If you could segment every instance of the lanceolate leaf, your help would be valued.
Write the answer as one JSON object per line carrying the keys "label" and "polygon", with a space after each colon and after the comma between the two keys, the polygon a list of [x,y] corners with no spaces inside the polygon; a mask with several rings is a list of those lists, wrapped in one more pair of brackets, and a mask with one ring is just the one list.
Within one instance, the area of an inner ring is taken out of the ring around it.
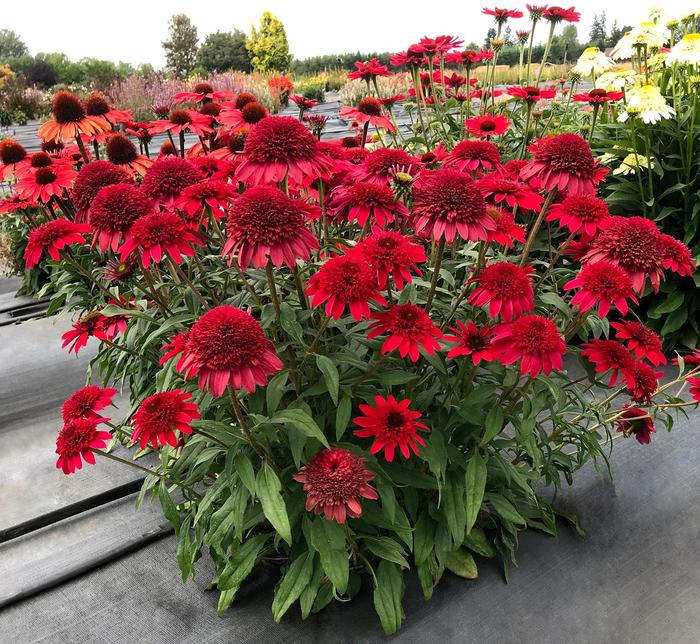
{"label": "lanceolate leaf", "polygon": [[487,471],[486,464],[479,451],[475,451],[470,458],[467,466],[465,479],[466,485],[466,533],[469,533],[477,518],[483,499],[487,476]]}
{"label": "lanceolate leaf", "polygon": [[376,573],[377,581],[374,592],[374,605],[385,633],[389,635],[395,633],[399,628],[404,617],[404,612],[401,604],[405,589],[403,575],[399,566],[383,559],[379,565]]}
{"label": "lanceolate leaf", "polygon": [[284,500],[280,493],[281,485],[279,479],[272,468],[265,462],[257,475],[256,482],[256,491],[257,495],[260,500],[265,516],[272,525],[286,542],[291,546],[292,538],[290,524]]}
{"label": "lanceolate leaf", "polygon": [[288,568],[275,592],[272,608],[273,619],[278,622],[291,606],[301,595],[309,583],[313,574],[313,565],[315,553],[312,551],[307,551],[296,558]]}
{"label": "lanceolate leaf", "polygon": [[344,594],[347,588],[349,572],[349,561],[344,530],[338,523],[321,518],[316,518],[311,525],[311,539],[313,547],[320,554],[321,567],[335,587],[339,594]]}

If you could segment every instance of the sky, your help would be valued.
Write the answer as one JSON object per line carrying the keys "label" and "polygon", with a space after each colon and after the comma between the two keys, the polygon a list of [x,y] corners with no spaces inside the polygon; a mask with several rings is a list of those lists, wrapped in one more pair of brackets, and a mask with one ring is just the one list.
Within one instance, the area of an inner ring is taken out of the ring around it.
{"label": "sky", "polygon": [[[20,35],[32,53],[62,51],[75,60],[86,57],[163,66],[164,58],[161,42],[168,37],[167,23],[171,15],[185,12],[197,27],[200,41],[210,32],[238,29],[248,32],[264,10],[272,11],[284,23],[292,54],[298,58],[335,53],[403,50],[422,36],[454,35],[469,41],[481,42],[492,23],[490,17],[481,14],[481,6],[494,7],[494,2],[466,0],[421,0],[207,0],[195,2],[191,0],[119,0],[115,2],[88,0],[3,0],[8,2],[2,13],[0,28],[12,29]],[[657,0],[577,0],[582,22],[577,24],[581,42],[586,39],[595,13],[606,12],[608,29],[616,18],[619,25],[634,24],[646,17],[649,7],[660,4],[674,17],[696,10],[698,0],[678,0],[662,3]],[[496,6],[525,10],[525,1],[496,0]],[[527,18],[512,21],[513,30],[527,28]],[[566,0],[562,6],[569,6],[573,0]],[[540,28],[540,35],[544,38],[546,29]]]}

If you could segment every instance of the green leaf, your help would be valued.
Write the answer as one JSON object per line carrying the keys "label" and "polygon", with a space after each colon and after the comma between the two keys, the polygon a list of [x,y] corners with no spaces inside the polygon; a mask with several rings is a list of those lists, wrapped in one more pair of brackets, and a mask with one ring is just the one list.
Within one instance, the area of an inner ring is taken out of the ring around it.
{"label": "green leaf", "polygon": [[514,505],[510,501],[500,494],[493,493],[486,496],[489,502],[490,502],[496,511],[502,518],[515,524],[526,525],[526,521],[518,512]]}
{"label": "green leaf", "polygon": [[445,563],[446,568],[458,576],[468,579],[476,579],[478,576],[478,570],[473,557],[465,548],[458,548],[447,556]]}
{"label": "green leaf", "polygon": [[464,545],[478,554],[489,558],[494,557],[496,553],[495,550],[482,529],[476,527],[472,527],[471,531],[465,538],[463,545]]}
{"label": "green leaf", "polygon": [[272,605],[272,612],[275,622],[279,623],[282,617],[294,602],[299,598],[311,579],[313,574],[313,565],[315,554],[313,551],[308,551],[295,559],[291,564],[284,575],[276,591]]}
{"label": "green leaf", "polygon": [[344,530],[338,523],[321,518],[317,518],[311,525],[311,540],[313,548],[318,552],[323,570],[335,587],[338,593],[343,594],[347,588],[349,573],[349,563]]}
{"label": "green leaf", "polygon": [[401,603],[405,590],[403,575],[400,569],[396,564],[383,560],[378,567],[376,585],[374,591],[374,605],[384,630],[387,635],[397,632],[405,615]]}
{"label": "green leaf", "polygon": [[398,370],[394,370],[392,371],[381,372],[378,376],[380,383],[387,385],[399,385],[407,383],[418,378],[416,374],[410,372]]}
{"label": "green leaf", "polygon": [[490,409],[484,422],[484,433],[480,443],[482,446],[487,444],[502,430],[504,419],[502,410],[500,406],[495,406]]}
{"label": "green leaf", "polygon": [[220,615],[224,614],[230,607],[235,599],[236,594],[237,590],[221,591],[219,597],[217,608],[217,614]]}
{"label": "green leaf", "polygon": [[421,513],[415,526],[414,539],[414,559],[417,565],[419,565],[427,561],[433,549],[434,535],[434,524],[427,511]]}
{"label": "green leaf", "polygon": [[471,457],[467,465],[465,477],[466,489],[466,534],[469,534],[476,520],[482,504],[487,476],[487,469],[486,464],[480,453],[477,450]]}
{"label": "green leaf", "polygon": [[161,481],[158,492],[160,501],[164,515],[173,526],[176,534],[179,534],[180,526],[180,514],[169,493],[166,485],[164,481]]}
{"label": "green leaf", "polygon": [[316,422],[308,413],[301,409],[291,408],[277,413],[274,417],[270,419],[270,423],[283,424],[291,424],[309,437],[318,439],[325,447],[329,447],[329,443]]}
{"label": "green leaf", "polygon": [[408,568],[409,564],[405,557],[405,552],[401,546],[395,541],[388,537],[363,537],[363,544],[375,555],[384,560],[390,561],[399,565],[403,568]]}
{"label": "green leaf", "polygon": [[224,476],[220,476],[208,489],[198,505],[193,524],[197,525],[198,523],[221,494],[227,488],[228,482],[227,478]]}
{"label": "green leaf", "polygon": [[325,383],[332,400],[335,405],[338,405],[339,382],[339,374],[337,368],[331,359],[322,355],[316,355],[316,363],[324,378]]}
{"label": "green leaf", "polygon": [[287,512],[284,500],[280,493],[281,485],[280,481],[273,469],[266,463],[264,463],[256,478],[256,492],[261,503],[264,515],[284,540],[291,546],[292,540],[291,529]]}
{"label": "green leaf", "polygon": [[464,538],[467,519],[465,501],[465,494],[464,479],[451,474],[446,482],[443,491],[442,498],[443,510],[447,523],[449,529],[453,539],[456,544],[461,544]]}
{"label": "green leaf", "polygon": [[235,496],[231,495],[226,501],[212,516],[209,522],[209,529],[206,540],[207,545],[218,545],[223,539],[229,530],[234,524],[236,517],[235,513],[237,501]]}
{"label": "green leaf", "polygon": [[340,441],[349,423],[351,415],[352,403],[350,396],[343,396],[338,405],[336,415],[336,440]]}
{"label": "green leaf", "polygon": [[234,466],[237,473],[243,483],[250,493],[254,496],[256,489],[255,472],[251,461],[247,454],[240,452],[234,458]]}
{"label": "green leaf", "polygon": [[273,415],[277,410],[280,401],[283,395],[289,375],[287,371],[282,371],[274,376],[268,383],[266,390],[266,402],[268,415]]}
{"label": "green leaf", "polygon": [[239,546],[224,568],[218,578],[217,585],[220,590],[230,590],[237,591],[241,584],[249,575],[252,571],[259,555],[268,539],[270,535],[264,534],[260,534],[248,540]]}

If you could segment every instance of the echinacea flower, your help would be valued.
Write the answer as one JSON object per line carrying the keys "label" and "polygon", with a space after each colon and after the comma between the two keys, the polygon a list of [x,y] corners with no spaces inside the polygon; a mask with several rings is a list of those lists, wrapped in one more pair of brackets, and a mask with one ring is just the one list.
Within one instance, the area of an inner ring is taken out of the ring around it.
{"label": "echinacea flower", "polygon": [[566,344],[560,334],[554,322],[547,318],[534,314],[520,316],[512,322],[501,324],[495,327],[492,345],[496,359],[504,365],[508,365],[520,360],[521,364],[520,370],[523,375],[529,375],[534,378],[540,373],[548,375],[554,370],[561,370],[563,363],[563,356],[566,351]]}
{"label": "echinacea flower", "polygon": [[351,253],[346,255],[333,257],[326,261],[321,267],[309,280],[309,285],[306,292],[311,298],[312,306],[317,307],[325,303],[325,314],[336,320],[342,316],[347,305],[354,320],[359,322],[364,318],[370,318],[369,303],[373,301],[385,307],[387,303],[378,290],[377,278],[374,271],[358,253]]}
{"label": "echinacea flower", "polygon": [[696,66],[700,64],[700,34],[696,33],[687,33],[672,48],[666,59],[666,65],[681,64]]}
{"label": "echinacea flower", "polygon": [[452,358],[463,356],[471,356],[471,360],[476,367],[482,360],[485,362],[490,362],[496,359],[496,354],[491,345],[491,339],[493,335],[493,329],[488,323],[479,328],[471,321],[464,322],[457,320],[455,327],[450,327],[451,335],[445,335],[444,339],[449,342],[457,345],[449,350],[447,357]]}
{"label": "echinacea flower", "polygon": [[377,128],[382,128],[392,132],[396,130],[390,118],[383,113],[383,108],[382,104],[377,98],[371,97],[365,97],[360,100],[357,108],[346,106],[341,107],[340,112],[341,117],[353,120],[360,124],[364,124],[368,123]]}
{"label": "echinacea flower", "polygon": [[614,65],[613,61],[609,58],[597,47],[588,47],[582,52],[572,70],[575,73],[580,75],[581,77],[588,78],[592,76],[597,76],[611,69]]}
{"label": "echinacea flower", "polygon": [[236,255],[240,267],[245,269],[251,264],[257,268],[264,268],[269,260],[277,267],[284,265],[295,269],[297,260],[308,261],[311,251],[319,247],[318,241],[306,225],[307,210],[304,206],[304,202],[290,198],[277,188],[269,186],[255,186],[247,190],[230,206],[227,219],[226,230],[227,239],[222,250],[223,256],[230,256],[230,263]]}
{"label": "echinacea flower", "polygon": [[116,252],[125,235],[137,220],[153,211],[154,205],[151,199],[139,188],[132,184],[119,183],[109,185],[101,188],[93,200],[88,213],[88,221],[93,233],[92,245],[98,245],[101,251],[105,252],[109,249]]}
{"label": "echinacea flower", "polygon": [[200,137],[206,137],[214,131],[211,125],[211,117],[200,113],[194,110],[177,109],[172,111],[167,119],[163,119],[155,120],[150,123],[149,132],[153,134],[169,132],[173,135],[178,135],[192,132]]}
{"label": "echinacea flower", "polygon": [[80,349],[86,346],[90,337],[95,337],[101,340],[108,340],[105,331],[104,325],[105,317],[98,311],[91,311],[83,316],[73,323],[71,329],[62,335],[62,348],[68,347],[68,353],[75,352],[78,356]]}
{"label": "echinacea flower", "polygon": [[289,100],[295,104],[299,109],[301,114],[302,113],[320,104],[316,100],[299,95],[294,94],[289,96]]}
{"label": "echinacea flower", "polygon": [[60,250],[76,243],[85,243],[85,233],[90,232],[90,226],[86,224],[77,224],[66,219],[59,218],[45,223],[30,231],[24,255],[26,269],[32,269],[39,261],[45,250],[51,259],[59,261],[61,257]]}
{"label": "echinacea flower", "polygon": [[82,166],[75,180],[71,194],[71,198],[76,208],[76,222],[86,221],[91,203],[101,188],[109,185],[121,183],[131,183],[132,179],[126,171],[106,160],[97,160]]}
{"label": "echinacea flower", "polygon": [[631,352],[619,342],[614,340],[608,340],[594,339],[583,345],[583,349],[580,354],[586,357],[595,367],[596,373],[605,373],[611,370],[611,376],[608,385],[610,387],[614,385],[621,374],[625,377],[632,367],[635,361]]}
{"label": "echinacea flower", "polygon": [[333,447],[318,452],[292,477],[298,482],[302,483],[307,495],[305,507],[307,511],[313,511],[318,515],[323,514],[327,520],[344,524],[347,518],[358,518],[362,515],[361,498],[375,500],[379,498],[377,492],[368,482],[374,478],[374,474],[366,468],[364,459],[343,448]]}
{"label": "echinacea flower", "polygon": [[192,101],[200,103],[206,103],[215,100],[235,100],[235,94],[230,90],[215,90],[211,84],[206,82],[199,82],[193,87],[192,91],[185,91],[179,92],[173,95],[173,102],[183,102]]}
{"label": "echinacea flower", "polygon": [[574,7],[564,8],[557,6],[547,6],[542,13],[542,17],[552,23],[556,24],[562,21],[571,22],[578,22],[580,18],[580,13],[576,11]]}
{"label": "echinacea flower", "polygon": [[559,221],[560,225],[566,227],[572,234],[584,234],[591,239],[604,226],[610,216],[607,204],[602,200],[592,195],[582,194],[575,194],[566,197],[563,201],[552,205],[547,213],[546,221]]}
{"label": "echinacea flower", "polygon": [[478,286],[469,296],[468,301],[475,306],[482,306],[489,303],[489,315],[493,318],[500,316],[507,323],[525,312],[534,309],[534,295],[531,276],[533,272],[532,267],[524,267],[508,262],[497,262],[487,266],[477,275],[469,280]]}
{"label": "echinacea flower", "polygon": [[376,57],[366,61],[357,61],[354,63],[355,71],[349,72],[346,77],[351,80],[360,79],[368,82],[381,76],[382,77],[389,76],[389,71],[387,67],[381,64]]}
{"label": "echinacea flower", "polygon": [[243,388],[250,393],[254,392],[257,386],[264,386],[269,376],[279,371],[284,366],[275,351],[274,345],[266,336],[259,322],[248,313],[229,305],[222,305],[211,309],[201,316],[189,330],[173,338],[163,348],[166,352],[161,361],[161,365],[177,354],[182,354],[175,367],[186,379],[198,375],[198,388],[208,391],[215,396],[221,396],[229,385],[236,389]]}
{"label": "echinacea flower", "polygon": [[487,212],[494,220],[496,224],[496,229],[489,232],[486,242],[495,242],[495,243],[512,249],[515,241],[525,244],[525,229],[515,223],[514,215],[510,211],[487,204]]}
{"label": "echinacea flower", "polygon": [[376,273],[377,282],[380,289],[387,288],[388,279],[390,275],[397,289],[402,290],[405,283],[411,283],[413,279],[411,271],[415,272],[419,277],[423,274],[416,264],[426,262],[425,248],[411,239],[395,231],[385,231],[375,227],[371,234],[358,243],[353,249],[353,253],[360,253],[363,259],[368,262]]}
{"label": "echinacea flower", "polygon": [[666,364],[667,360],[663,353],[661,340],[657,334],[651,329],[640,322],[623,320],[616,322],[612,322],[611,326],[617,330],[616,338],[625,341],[628,347],[638,359],[647,359],[655,366],[662,364]]}
{"label": "echinacea flower", "polygon": [[608,218],[604,227],[592,241],[591,248],[584,258],[585,262],[607,261],[624,269],[631,277],[634,290],[639,294],[643,292],[646,279],[650,280],[652,286],[657,292],[663,275],[664,249],[660,233],[654,222],[642,217],[629,217],[613,216]]}
{"label": "echinacea flower", "polygon": [[417,232],[423,231],[437,241],[443,238],[448,242],[452,242],[457,234],[463,239],[473,241],[486,239],[490,231],[495,230],[496,224],[492,217],[488,214],[482,194],[477,185],[467,174],[451,169],[427,170],[421,172],[419,179],[413,184],[413,224]]}
{"label": "echinacea flower", "polygon": [[480,62],[493,58],[493,51],[490,50],[486,51],[484,50],[478,51],[470,49],[466,49],[461,51],[447,53],[444,58],[445,62],[464,66],[468,70],[470,70]]}
{"label": "echinacea flower", "polygon": [[644,362],[633,362],[632,366],[625,372],[626,386],[627,390],[633,402],[651,404],[654,393],[658,390],[658,381],[663,376],[663,372],[654,370],[650,365]]}
{"label": "echinacea flower", "polygon": [[623,122],[627,121],[630,115],[639,117],[646,124],[655,124],[664,119],[670,119],[674,117],[676,113],[674,109],[668,104],[659,87],[647,84],[631,88],[627,92],[625,110],[618,116],[618,121]]}
{"label": "echinacea flower", "polygon": [[168,156],[156,160],[148,169],[142,181],[142,188],[148,196],[166,206],[172,206],[180,197],[184,189],[203,180],[204,176],[190,161],[173,156]]}
{"label": "echinacea flower", "polygon": [[552,89],[541,89],[537,87],[529,86],[512,86],[507,88],[507,93],[511,96],[518,99],[523,99],[529,103],[533,104],[542,99],[548,99],[556,97],[556,90]]}
{"label": "echinacea flower", "polygon": [[585,102],[594,106],[603,104],[609,102],[618,101],[624,99],[624,92],[607,91],[603,89],[597,88],[584,93],[574,94],[572,98],[577,102]]}
{"label": "echinacea flower", "polygon": [[691,396],[695,401],[700,402],[700,377],[688,377],[689,388],[689,392]]}
{"label": "echinacea flower", "polygon": [[26,210],[32,207],[31,202],[24,200],[16,193],[10,193],[0,200],[0,214],[14,213],[19,210]]}
{"label": "echinacea flower", "polygon": [[519,18],[523,17],[523,12],[519,10],[513,10],[494,7],[496,8],[482,8],[482,14],[493,16],[494,20],[499,26],[505,24],[509,18]]}
{"label": "echinacea flower", "polygon": [[478,179],[477,184],[486,200],[498,205],[504,202],[511,208],[516,206],[525,210],[540,211],[545,199],[535,191],[527,183],[511,178],[507,175],[496,172],[488,174]]}
{"label": "echinacea flower", "polygon": [[397,448],[406,460],[413,454],[418,455],[418,445],[422,446],[426,443],[417,432],[430,430],[424,423],[418,421],[422,413],[410,409],[410,400],[406,399],[398,401],[391,395],[384,397],[377,395],[374,399],[374,405],[360,404],[359,408],[363,415],[353,419],[354,423],[363,429],[354,430],[354,435],[363,438],[372,438],[373,442],[370,448],[370,453],[375,454],[383,450],[385,459],[389,462],[393,461]]}
{"label": "echinacea flower", "polygon": [[371,339],[386,334],[390,335],[382,344],[381,353],[385,354],[398,349],[401,358],[409,357],[414,363],[419,359],[421,347],[427,354],[432,356],[439,347],[438,339],[442,338],[442,333],[424,310],[412,303],[394,305],[386,311],[379,311],[371,314],[372,321],[368,328],[368,338]]}
{"label": "echinacea flower", "polygon": [[115,133],[110,135],[106,142],[106,153],[108,161],[122,168],[132,176],[136,175],[143,176],[152,163],[151,159],[139,154],[131,139],[120,133]]}
{"label": "echinacea flower", "polygon": [[131,423],[134,429],[131,438],[134,443],[139,443],[139,447],[143,449],[149,445],[156,450],[161,446],[168,445],[176,448],[179,442],[174,430],[182,434],[192,434],[191,422],[201,417],[197,404],[190,402],[192,395],[180,389],[170,391],[158,392],[144,399],[139,406],[133,416]]}
{"label": "echinacea flower", "polygon": [[62,417],[65,424],[79,418],[88,418],[99,422],[106,420],[97,413],[113,403],[112,401],[118,390],[112,388],[105,388],[94,385],[90,385],[75,391],[67,398],[62,407]]}
{"label": "echinacea flower", "polygon": [[[188,219],[198,224],[203,214],[207,208],[218,219],[232,204],[238,195],[234,186],[221,179],[209,178],[184,188],[175,204],[178,209],[185,213]],[[207,226],[207,219],[204,219],[204,225]]]}
{"label": "echinacea flower", "polygon": [[68,164],[54,164],[50,167],[42,167],[23,175],[16,185],[16,189],[21,198],[34,204],[43,203],[48,203],[52,197],[61,197],[65,191],[70,189],[78,173]]}
{"label": "echinacea flower", "polygon": [[506,132],[510,126],[510,121],[506,116],[500,115],[492,115],[486,114],[486,115],[470,118],[465,121],[465,128],[468,133],[478,138],[488,138],[500,135]]}
{"label": "echinacea flower", "polygon": [[241,130],[246,130],[250,131],[255,126],[263,119],[269,116],[269,112],[261,103],[254,101],[246,104],[240,109],[224,104],[218,118],[219,122],[234,131]]}
{"label": "echinacea flower", "polygon": [[138,250],[142,268],[148,268],[151,262],[160,263],[165,254],[178,264],[182,263],[182,256],[193,256],[195,252],[193,246],[204,246],[203,242],[191,229],[184,220],[175,213],[166,211],[162,212],[156,211],[145,215],[137,219],[126,233],[126,239],[118,250],[122,262],[127,260],[131,254]]}
{"label": "echinacea flower", "polygon": [[336,187],[330,195],[329,212],[335,217],[348,222],[356,221],[360,226],[364,226],[368,220],[382,228],[395,221],[396,217],[407,218],[410,213],[406,207],[401,201],[397,201],[392,190],[388,186],[377,183],[365,183],[357,182]]}
{"label": "echinacea flower", "polygon": [[24,147],[13,139],[9,138],[0,139],[0,179],[5,179],[9,178],[14,174],[17,164],[21,163],[27,157],[27,153]]}
{"label": "echinacea flower", "polygon": [[106,431],[102,431],[97,428],[99,421],[93,418],[75,418],[63,426],[58,435],[56,442],[56,452],[58,456],[56,467],[66,474],[70,474],[82,468],[83,461],[89,464],[95,464],[95,457],[92,450],[105,448],[107,441],[111,439],[111,434]]}
{"label": "echinacea flower", "polygon": [[465,140],[458,143],[446,157],[444,161],[444,167],[458,170],[462,172],[484,170],[490,170],[500,165],[501,157],[497,147],[492,143],[488,141],[479,141]]}
{"label": "echinacea flower", "polygon": [[663,253],[663,268],[670,270],[681,276],[691,276],[697,268],[696,263],[691,255],[690,249],[680,241],[669,235],[661,233],[661,238]]}
{"label": "echinacea flower", "polygon": [[573,133],[565,133],[557,135],[550,135],[535,141],[529,148],[533,158],[521,171],[521,177],[526,180],[536,178],[541,181],[543,188],[548,191],[557,189],[568,194],[593,194],[597,183],[602,180],[604,173],[598,170],[589,145],[581,136]]}
{"label": "echinacea flower", "polygon": [[627,298],[638,304],[633,291],[631,278],[622,268],[605,261],[598,262],[584,265],[578,274],[564,285],[564,290],[579,289],[571,301],[572,305],[577,306],[580,311],[586,311],[598,305],[598,313],[601,318],[606,317],[613,303],[622,315],[626,315],[628,311]]}
{"label": "echinacea flower", "polygon": [[651,434],[656,432],[652,419],[647,411],[638,407],[625,405],[621,413],[615,421],[617,433],[622,433],[626,436],[633,436],[641,444],[650,444],[651,440]]}
{"label": "echinacea flower", "polygon": [[244,150],[244,159],[238,169],[237,178],[241,181],[258,184],[262,183],[266,184],[282,182],[287,176],[293,183],[301,185],[327,175],[333,165],[332,161],[318,150],[316,140],[306,127],[295,118],[284,116],[270,116],[260,121],[246,139]]}
{"label": "echinacea flower", "polygon": [[419,160],[399,148],[381,148],[371,151],[361,165],[354,170],[353,176],[358,181],[366,181],[383,185],[389,184],[398,170],[413,176],[420,168]]}
{"label": "echinacea flower", "polygon": [[77,96],[65,90],[60,90],[54,96],[51,107],[53,119],[42,124],[37,132],[43,141],[70,141],[78,138],[82,135],[91,136],[98,135],[110,130],[111,126],[108,121],[100,116],[89,116],[86,112],[85,107]]}

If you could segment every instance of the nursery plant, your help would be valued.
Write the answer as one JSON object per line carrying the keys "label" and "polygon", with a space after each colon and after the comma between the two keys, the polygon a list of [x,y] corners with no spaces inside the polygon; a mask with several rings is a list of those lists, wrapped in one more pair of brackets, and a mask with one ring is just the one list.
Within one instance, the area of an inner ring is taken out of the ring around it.
{"label": "nursery plant", "polygon": [[[406,95],[381,95],[378,80],[392,73],[376,60],[359,61],[351,77],[365,85],[365,95],[341,111],[351,130],[341,141],[318,141],[325,122],[309,99],[293,95],[297,117],[269,115],[254,95],[200,83],[175,95],[152,121],[138,123],[97,95],[84,102],[64,90],[53,97],[52,118],[40,127],[44,151],[29,153],[11,139],[0,144],[2,171],[12,191],[0,204],[3,230],[11,233],[29,278],[43,270],[38,294],[52,298],[50,311],[72,316],[72,328],[63,336],[66,351],[78,353],[89,343],[98,347],[85,384],[65,401],[56,443],[57,467],[67,475],[107,458],[146,475],[138,501],[155,496],[178,537],[176,556],[184,581],[195,576],[200,557],[212,559],[219,612],[229,609],[246,580],[266,561],[279,570],[271,612],[277,622],[297,603],[303,617],[369,589],[383,630],[393,634],[403,622],[404,575],[416,573],[426,599],[446,573],[476,579],[480,557],[499,557],[507,579],[521,530],[534,529],[555,535],[562,520],[581,533],[577,518],[559,513],[551,491],[573,483],[576,472],[590,463],[606,472],[617,439],[645,444],[700,398],[700,355],[678,355],[672,368],[658,336],[634,314],[645,293],[658,291],[670,274],[692,274],[696,267],[688,248],[639,212],[623,216],[599,196],[607,171],[592,154],[587,131],[574,131],[570,101],[557,88],[542,87],[525,50],[519,83],[501,90],[492,81],[474,82],[474,65],[496,66],[502,26],[523,12],[487,9],[497,22],[497,37],[487,51],[465,51],[456,37],[423,38],[392,58],[412,79]],[[550,40],[560,22],[579,20],[574,9],[529,7],[531,29],[546,23]],[[158,131],[170,138],[157,155],[143,142]],[[398,128],[393,107],[401,101],[412,123]],[[129,404],[109,409],[119,390]],[[197,144],[184,145],[187,132],[197,135]]]}

